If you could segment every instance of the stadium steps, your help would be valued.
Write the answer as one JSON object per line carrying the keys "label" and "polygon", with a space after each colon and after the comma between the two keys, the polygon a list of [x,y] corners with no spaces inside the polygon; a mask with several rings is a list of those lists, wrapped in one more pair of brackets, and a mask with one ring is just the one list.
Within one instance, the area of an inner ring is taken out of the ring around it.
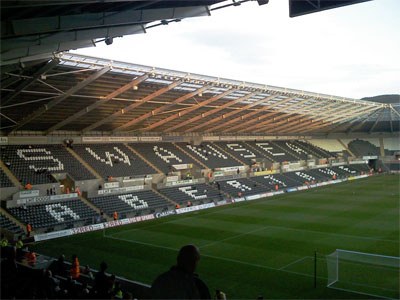
{"label": "stadium steps", "polygon": [[157,190],[152,187],[152,189],[151,187],[152,191],[164,199],[168,202],[172,204],[175,207],[178,203],[174,201],[166,196],[162,194]]}
{"label": "stadium steps", "polygon": [[[81,201],[94,210],[99,214],[100,214],[101,210],[101,209],[96,206],[91,202],[87,199],[81,196],[78,196]],[[106,217],[107,221],[111,221],[114,219],[110,216],[108,216],[104,211],[104,216]]]}
{"label": "stadium steps", "polygon": [[123,144],[131,151],[135,154],[141,159],[149,165],[159,173],[162,174],[164,174],[164,172],[163,172],[148,160],[137,151],[129,145],[126,143]]}
{"label": "stadium steps", "polygon": [[337,140],[346,150],[352,157],[355,157],[354,153],[353,153],[349,148],[342,140],[338,139]]}
{"label": "stadium steps", "polygon": [[229,156],[233,159],[238,162],[242,165],[246,166],[246,164],[242,161],[238,159],[238,158],[234,156],[230,153],[228,152],[224,149],[215,143],[212,143],[213,145],[214,146],[219,149],[219,150],[223,152]]}
{"label": "stadium steps", "polygon": [[96,172],[98,171],[96,171],[74,151],[70,148],[69,147],[65,147],[66,150],[72,155],[88,170],[98,179],[103,181],[104,180],[101,175]]}
{"label": "stadium steps", "polygon": [[243,144],[244,144],[257,153],[263,158],[267,158],[269,160],[274,163],[275,162],[277,162],[266,153],[260,151],[255,147],[248,143],[244,141],[243,140]]}
{"label": "stadium steps", "polygon": [[0,161],[0,166],[1,168],[14,185],[16,187],[20,189],[23,189],[24,187],[22,185],[14,175],[5,165],[1,159]]}
{"label": "stadium steps", "polygon": [[175,143],[172,144],[178,149],[183,152],[191,158],[199,165],[206,169],[210,169],[211,168],[207,166],[199,160],[193,156],[188,152],[186,150],[179,146]]}
{"label": "stadium steps", "polygon": [[[10,220],[20,227],[23,232],[26,232],[26,224],[23,223],[12,215],[6,210],[2,208],[0,208],[0,212]],[[35,228],[34,227],[32,232],[33,233]]]}

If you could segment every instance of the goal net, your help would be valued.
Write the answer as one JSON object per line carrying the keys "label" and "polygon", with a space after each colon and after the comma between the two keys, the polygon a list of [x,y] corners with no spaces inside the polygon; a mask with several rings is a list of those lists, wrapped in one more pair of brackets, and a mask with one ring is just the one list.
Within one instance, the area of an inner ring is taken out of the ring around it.
{"label": "goal net", "polygon": [[328,287],[382,298],[399,299],[399,283],[400,257],[386,256],[338,249],[326,257],[328,274]]}

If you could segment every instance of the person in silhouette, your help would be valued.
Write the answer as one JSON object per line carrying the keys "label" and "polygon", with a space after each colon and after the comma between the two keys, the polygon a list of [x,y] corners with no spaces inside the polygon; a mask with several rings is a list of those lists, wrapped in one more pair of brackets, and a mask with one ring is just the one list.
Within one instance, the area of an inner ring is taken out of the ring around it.
{"label": "person in silhouette", "polygon": [[181,248],[178,254],[176,265],[171,267],[170,270],[158,276],[153,283],[151,288],[152,298],[155,299],[211,299],[211,295],[207,286],[199,277],[195,272],[200,259],[200,253],[198,248],[193,245],[186,245]]}

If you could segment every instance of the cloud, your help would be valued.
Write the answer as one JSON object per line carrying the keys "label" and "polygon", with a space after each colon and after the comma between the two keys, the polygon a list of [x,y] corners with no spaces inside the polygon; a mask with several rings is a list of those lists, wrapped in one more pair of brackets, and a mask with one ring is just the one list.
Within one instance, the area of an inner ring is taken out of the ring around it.
{"label": "cloud", "polygon": [[164,68],[238,80],[356,98],[372,95],[398,93],[398,78],[400,78],[400,61],[397,56],[400,51],[400,38],[397,31],[400,26],[400,20],[395,12],[400,8],[399,0],[384,0],[368,2],[291,19],[288,16],[288,1],[272,0],[268,5],[258,6],[256,2],[249,2],[241,5],[212,12],[212,16],[188,19],[175,23],[150,29],[147,34],[129,36],[114,39],[114,43],[108,47],[103,43],[93,49],[81,49],[79,53]]}

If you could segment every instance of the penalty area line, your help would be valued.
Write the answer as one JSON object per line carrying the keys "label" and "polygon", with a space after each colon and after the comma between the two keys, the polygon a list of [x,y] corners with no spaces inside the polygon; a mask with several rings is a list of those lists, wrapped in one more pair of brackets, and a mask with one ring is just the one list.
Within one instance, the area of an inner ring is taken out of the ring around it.
{"label": "penalty area line", "polygon": [[[280,269],[259,264],[251,263],[239,260],[223,257],[216,256],[207,254],[201,254],[201,257],[206,257],[222,261],[225,261],[237,264],[245,265],[253,267],[261,268],[274,271],[278,271],[292,274],[311,278],[315,277],[313,275],[297,272]],[[178,248],[171,247],[154,244],[145,242],[130,240],[115,237],[111,236],[106,236],[106,238],[108,238],[135,244],[152,247],[157,248],[164,249],[176,252],[180,251],[179,250]],[[327,279],[326,277],[318,276],[317,278],[323,279]]]}

